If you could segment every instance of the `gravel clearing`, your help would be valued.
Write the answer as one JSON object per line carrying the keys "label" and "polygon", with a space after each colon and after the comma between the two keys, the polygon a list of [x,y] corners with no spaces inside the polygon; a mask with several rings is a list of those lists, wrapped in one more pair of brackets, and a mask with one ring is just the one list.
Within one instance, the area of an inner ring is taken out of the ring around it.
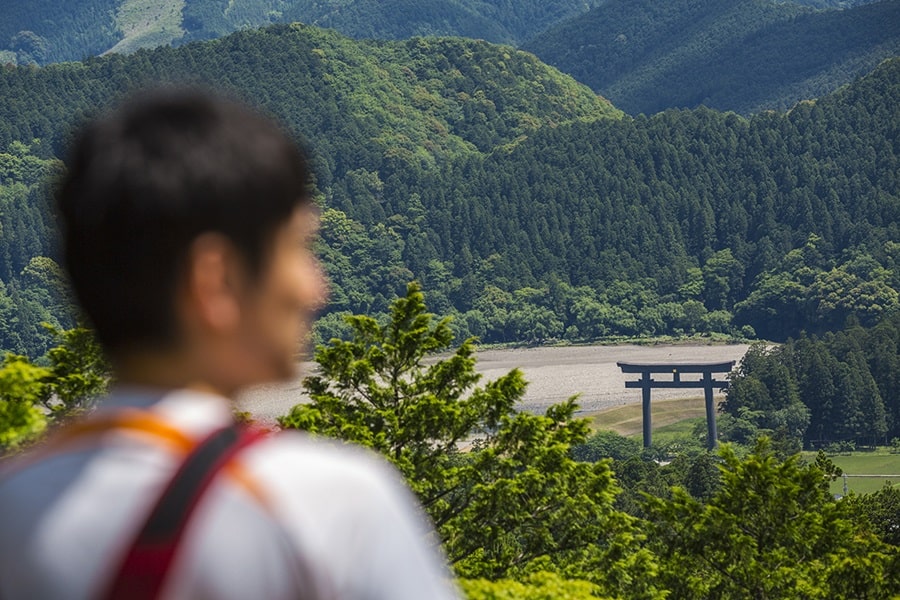
{"label": "gravel clearing", "polygon": [[[561,402],[579,393],[580,414],[591,413],[614,406],[641,402],[640,389],[625,389],[626,379],[638,379],[639,375],[624,375],[616,365],[618,361],[641,363],[714,362],[742,359],[749,346],[745,344],[731,345],[660,345],[646,346],[628,345],[582,346],[490,350],[478,351],[476,369],[482,376],[482,383],[498,378],[514,368],[522,370],[529,384],[519,409],[541,413],[550,405]],[[302,375],[295,380],[284,384],[272,384],[247,390],[238,398],[237,409],[249,412],[262,422],[274,422],[277,417],[287,413],[294,404],[310,401],[301,388]],[[703,396],[700,389],[655,389],[653,399],[665,399]],[[315,363],[302,363],[301,372],[305,374],[315,367]]]}

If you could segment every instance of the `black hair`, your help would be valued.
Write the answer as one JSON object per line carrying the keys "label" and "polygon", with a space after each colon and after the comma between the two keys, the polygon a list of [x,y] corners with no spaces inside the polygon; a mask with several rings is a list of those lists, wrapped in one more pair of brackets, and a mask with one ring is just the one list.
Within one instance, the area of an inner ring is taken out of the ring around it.
{"label": "black hair", "polygon": [[57,193],[57,207],[61,218],[64,262],[77,298],[106,350],[112,354],[129,347],[162,346],[176,341],[175,295],[190,244],[201,234],[214,231],[227,237],[242,255],[252,276],[258,275],[266,257],[270,235],[292,215],[297,206],[310,200],[310,176],[306,152],[273,122],[243,105],[198,89],[168,89],[142,93],[84,128],[71,150],[67,171]]}

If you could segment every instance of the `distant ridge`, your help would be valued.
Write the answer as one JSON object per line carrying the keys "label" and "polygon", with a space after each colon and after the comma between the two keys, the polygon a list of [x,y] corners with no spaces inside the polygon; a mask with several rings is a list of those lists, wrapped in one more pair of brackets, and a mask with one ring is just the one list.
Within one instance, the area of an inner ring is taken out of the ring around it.
{"label": "distant ridge", "polygon": [[238,30],[280,23],[300,22],[333,29],[354,38],[401,39],[426,35],[457,36],[503,43],[516,44],[567,18],[583,13],[603,0],[461,0],[78,0],[0,0],[0,63],[37,64],[77,60],[110,52],[130,52],[142,48],[219,38]]}
{"label": "distant ridge", "polygon": [[615,105],[631,114],[651,114],[667,108],[704,106],[747,114],[767,109],[786,109],[801,99],[819,97],[871,70],[883,59],[900,55],[900,0],[886,0],[843,10],[817,11],[794,4],[752,0],[611,0],[585,14],[571,19],[525,43],[523,47],[609,98]]}

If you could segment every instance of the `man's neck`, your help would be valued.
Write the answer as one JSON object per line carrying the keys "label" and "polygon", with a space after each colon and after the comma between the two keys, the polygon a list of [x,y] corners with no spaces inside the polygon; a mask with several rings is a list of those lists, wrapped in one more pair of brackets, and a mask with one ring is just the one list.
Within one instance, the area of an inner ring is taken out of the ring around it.
{"label": "man's neck", "polygon": [[129,353],[113,361],[116,378],[120,384],[163,389],[187,389],[232,398],[236,390],[227,385],[215,381],[204,373],[202,368],[189,356],[176,352],[162,352],[144,351]]}

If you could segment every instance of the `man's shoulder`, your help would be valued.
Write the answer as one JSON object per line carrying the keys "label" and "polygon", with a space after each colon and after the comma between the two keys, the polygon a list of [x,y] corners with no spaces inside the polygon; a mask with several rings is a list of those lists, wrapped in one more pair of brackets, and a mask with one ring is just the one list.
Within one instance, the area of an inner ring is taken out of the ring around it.
{"label": "man's shoulder", "polygon": [[336,491],[364,490],[370,493],[378,491],[394,493],[406,493],[405,485],[396,469],[382,457],[365,448],[328,439],[319,438],[297,431],[283,431],[272,434],[262,441],[247,449],[242,459],[254,473],[268,479],[280,480],[285,483],[302,483],[304,487],[332,488]]}

